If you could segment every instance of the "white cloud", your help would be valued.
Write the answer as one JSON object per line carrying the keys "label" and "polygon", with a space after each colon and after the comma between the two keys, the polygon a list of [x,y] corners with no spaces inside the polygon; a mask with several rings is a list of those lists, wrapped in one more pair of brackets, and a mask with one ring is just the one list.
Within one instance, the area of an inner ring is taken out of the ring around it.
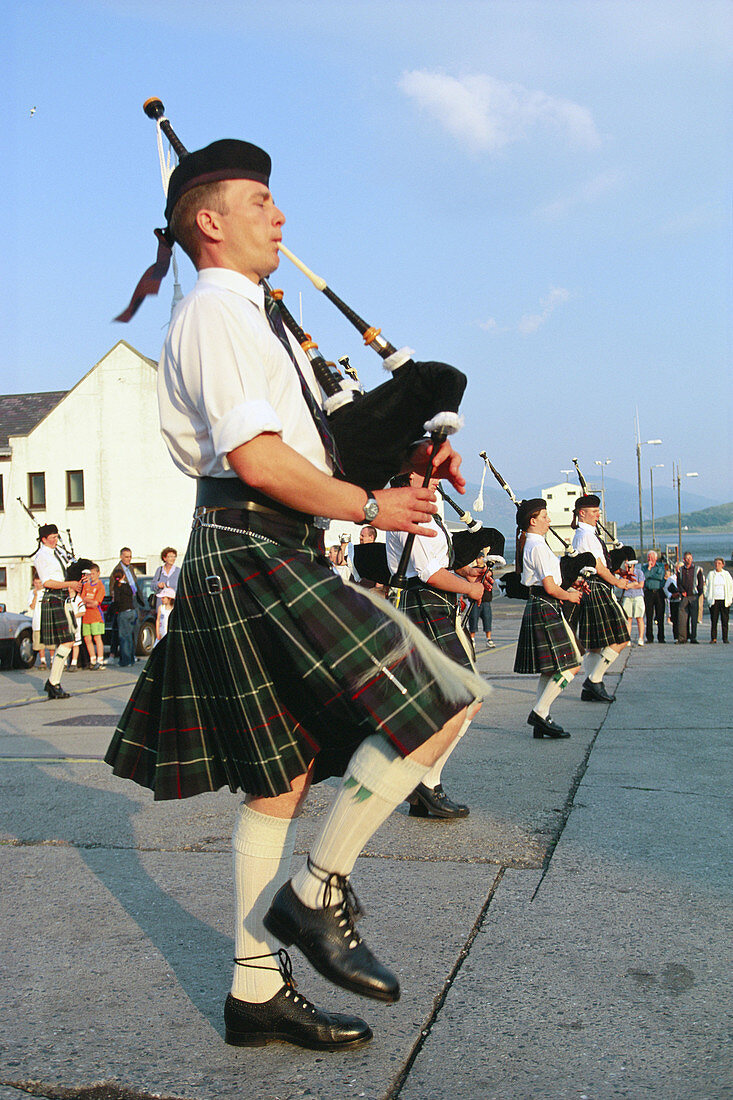
{"label": "white cloud", "polygon": [[547,322],[556,309],[570,299],[571,295],[568,289],[560,287],[551,287],[546,297],[540,299],[540,311],[533,313],[525,313],[515,325],[507,326],[500,326],[494,317],[478,323],[479,327],[485,331],[498,335],[515,331],[522,335],[532,335],[543,325]]}
{"label": "white cloud", "polygon": [[532,130],[551,129],[560,133],[572,144],[594,149],[601,144],[590,110],[569,100],[530,90],[519,84],[504,82],[487,75],[467,76],[459,79],[442,73],[419,70],[404,73],[400,81],[401,90],[423,109],[435,117],[443,127],[471,150],[497,152],[509,145],[526,139]]}
{"label": "white cloud", "polygon": [[618,189],[624,184],[626,176],[621,169],[610,169],[586,181],[572,191],[535,210],[536,215],[549,219],[558,219],[564,216],[576,207],[591,204]]}

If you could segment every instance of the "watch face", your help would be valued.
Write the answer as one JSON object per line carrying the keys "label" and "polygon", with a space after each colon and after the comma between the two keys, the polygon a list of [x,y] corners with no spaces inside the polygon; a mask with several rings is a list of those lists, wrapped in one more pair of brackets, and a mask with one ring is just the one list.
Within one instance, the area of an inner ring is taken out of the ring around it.
{"label": "watch face", "polygon": [[363,509],[366,520],[371,521],[376,518],[379,512],[379,508],[378,504],[374,498],[369,498]]}

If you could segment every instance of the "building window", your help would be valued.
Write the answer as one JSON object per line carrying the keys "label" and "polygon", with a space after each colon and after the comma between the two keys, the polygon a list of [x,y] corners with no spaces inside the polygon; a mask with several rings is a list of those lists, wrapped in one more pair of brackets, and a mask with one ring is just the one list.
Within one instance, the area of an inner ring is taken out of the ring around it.
{"label": "building window", "polygon": [[81,470],[66,471],[66,484],[67,508],[80,508],[84,507],[84,477],[82,469]]}
{"label": "building window", "polygon": [[29,507],[32,509],[45,509],[46,503],[45,473],[28,473],[28,485]]}
{"label": "building window", "polygon": [[4,486],[3,475],[0,475],[0,512],[4,512]]}
{"label": "building window", "polygon": [[550,500],[552,499],[552,493],[547,493],[547,499]]}
{"label": "building window", "polygon": [[7,589],[7,567],[0,567],[0,589]]}

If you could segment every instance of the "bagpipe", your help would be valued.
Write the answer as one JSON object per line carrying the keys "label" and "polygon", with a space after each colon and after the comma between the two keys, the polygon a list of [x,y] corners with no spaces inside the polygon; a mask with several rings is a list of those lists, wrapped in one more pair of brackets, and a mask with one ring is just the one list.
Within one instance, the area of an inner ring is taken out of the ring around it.
{"label": "bagpipe", "polygon": [[[263,280],[269,311],[274,305],[282,320],[306,355],[325,397],[324,408],[342,467],[334,474],[369,491],[382,488],[400,470],[412,444],[427,431],[431,434],[434,454],[442,441],[462,425],[458,410],[467,382],[466,376],[454,367],[440,362],[420,362],[413,360],[411,348],[397,349],[335,294],[320,276],[316,275],[280,242],[279,248],[360,332],[366,345],[374,348],[392,377],[369,392],[363,392],[358,383],[342,374],[334,363],[325,361],[314,340],[301,327],[284,304],[282,291],[273,289]],[[117,318],[128,321],[146,293],[156,293],[167,268],[164,252],[159,248],[158,261],[142,276],[129,307]],[[167,138],[179,161],[190,154],[172,128],[160,99],[153,97],[144,102],[143,109]],[[160,243],[172,246],[170,230],[155,230]],[[162,145],[159,140],[162,167]]]}
{"label": "bagpipe", "polygon": [[[578,587],[585,585],[586,578],[595,572],[596,561],[591,553],[578,554],[574,552],[571,545],[550,526],[549,530],[564,548],[565,553],[559,560],[563,588]],[[521,583],[522,564],[519,553],[516,553],[515,569],[502,577],[505,595],[509,598],[528,599],[530,594],[528,587]],[[480,456],[512,501],[517,506],[521,503],[507,482],[489,460],[486,451],[481,451]]]}

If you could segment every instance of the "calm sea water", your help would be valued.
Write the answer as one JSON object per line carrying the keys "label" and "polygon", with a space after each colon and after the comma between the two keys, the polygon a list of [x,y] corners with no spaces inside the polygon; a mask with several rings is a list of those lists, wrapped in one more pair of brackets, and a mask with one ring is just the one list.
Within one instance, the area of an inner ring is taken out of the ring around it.
{"label": "calm sea water", "polygon": [[[681,554],[689,550],[693,554],[693,558],[700,561],[711,561],[717,556],[722,556],[727,562],[733,555],[733,531],[715,534],[705,533],[686,533],[683,529],[682,538]],[[677,532],[670,536],[657,535],[657,542],[664,552],[667,544],[677,544]],[[645,525],[645,544],[650,538],[650,534]],[[638,542],[638,536],[634,544]]]}

